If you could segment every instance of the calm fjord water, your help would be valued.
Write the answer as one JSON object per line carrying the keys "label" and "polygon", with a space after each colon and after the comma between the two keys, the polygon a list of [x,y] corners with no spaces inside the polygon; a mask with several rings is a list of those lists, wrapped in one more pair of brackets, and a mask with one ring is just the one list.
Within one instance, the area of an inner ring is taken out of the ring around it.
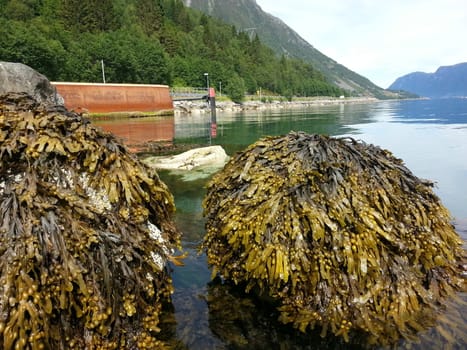
{"label": "calm fjord water", "polygon": [[[175,143],[210,143],[222,145],[229,155],[239,151],[264,136],[285,134],[292,130],[340,136],[347,136],[388,149],[397,157],[402,159],[410,170],[418,177],[433,180],[436,184],[435,191],[455,218],[457,231],[467,242],[467,136],[467,99],[448,99],[442,100],[386,101],[368,104],[345,104],[318,106],[301,110],[285,109],[271,111],[218,114],[217,138],[208,139],[209,116],[175,116]],[[161,172],[161,176],[174,195],[177,208],[175,220],[183,235],[183,247],[189,254],[183,267],[173,267],[174,286],[172,324],[169,339],[179,349],[357,349],[336,339],[321,339],[318,334],[311,337],[304,337],[285,326],[278,324],[274,312],[218,283],[212,283],[204,254],[198,254],[197,247],[204,235],[204,220],[202,214],[202,202],[208,177],[188,179],[179,174]],[[432,348],[431,340],[436,339],[438,332],[434,328],[425,332],[421,343],[413,348]],[[467,307],[455,304],[461,315],[467,315]],[[406,344],[403,340],[399,347],[403,349]],[[457,344],[461,350],[466,344]],[[463,316],[464,327],[467,319]],[[465,294],[462,299],[467,300]]]}
{"label": "calm fjord water", "polygon": [[[454,217],[460,220],[467,220],[467,186],[463,185],[467,179],[467,99],[440,99],[430,100],[387,101],[367,104],[347,104],[319,106],[301,110],[291,109],[218,115],[218,136],[210,141],[223,146],[228,154],[232,154],[243,149],[260,138],[269,135],[281,135],[293,130],[337,136],[347,136],[388,149],[397,157],[401,158],[407,166],[416,176],[436,182],[435,190]],[[192,117],[182,116],[175,119],[175,142],[207,142],[209,116]]]}

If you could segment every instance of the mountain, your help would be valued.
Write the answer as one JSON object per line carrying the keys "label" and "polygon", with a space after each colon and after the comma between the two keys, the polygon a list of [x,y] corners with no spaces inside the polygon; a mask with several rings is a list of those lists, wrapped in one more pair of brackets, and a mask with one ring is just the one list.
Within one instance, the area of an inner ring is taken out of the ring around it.
{"label": "mountain", "polygon": [[441,66],[433,73],[416,72],[408,74],[398,78],[389,88],[391,90],[402,90],[414,93],[422,96],[434,98],[457,97],[467,97],[467,62],[449,66]]}
{"label": "mountain", "polygon": [[313,67],[321,71],[330,82],[357,95],[374,96],[380,98],[390,98],[395,97],[392,93],[379,87],[366,78],[352,71],[323,54],[306,41],[286,24],[282,20],[263,11],[255,0],[183,0],[185,5],[203,12],[209,15],[234,25],[238,28],[253,35],[257,34],[262,42],[270,47],[279,55],[284,55],[301,59],[313,65]]}

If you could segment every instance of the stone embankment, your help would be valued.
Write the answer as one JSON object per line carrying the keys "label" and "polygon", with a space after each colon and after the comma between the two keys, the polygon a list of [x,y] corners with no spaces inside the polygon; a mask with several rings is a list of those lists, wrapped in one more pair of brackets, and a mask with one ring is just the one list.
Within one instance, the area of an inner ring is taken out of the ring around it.
{"label": "stone embankment", "polygon": [[[305,108],[313,106],[321,106],[339,104],[356,104],[377,102],[378,99],[371,97],[356,97],[342,98],[320,97],[303,100],[291,101],[284,101],[274,100],[270,102],[252,101],[248,101],[240,104],[229,101],[216,101],[216,108],[217,112],[236,112],[256,110],[296,109]],[[174,101],[174,109],[176,114],[200,114],[210,112],[210,108],[205,101]]]}

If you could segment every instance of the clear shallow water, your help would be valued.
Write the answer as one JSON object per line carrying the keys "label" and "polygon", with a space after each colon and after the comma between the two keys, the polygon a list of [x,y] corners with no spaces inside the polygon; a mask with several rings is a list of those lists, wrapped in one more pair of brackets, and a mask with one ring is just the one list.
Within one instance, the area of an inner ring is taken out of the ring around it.
{"label": "clear shallow water", "polygon": [[[386,148],[402,159],[410,170],[418,177],[429,179],[436,182],[435,191],[456,220],[458,233],[467,241],[467,132],[467,100],[452,99],[448,100],[390,101],[369,104],[322,106],[299,110],[283,110],[271,112],[251,112],[232,114],[218,114],[218,137],[210,140],[207,133],[209,129],[209,116],[175,117],[175,142],[211,143],[222,145],[229,155],[243,149],[260,138],[269,135],[282,135],[292,130],[340,136],[348,136]],[[198,254],[196,249],[204,234],[204,220],[202,214],[202,200],[205,193],[204,187],[208,180],[183,181],[182,177],[163,172],[161,176],[168,185],[174,195],[177,208],[176,222],[183,234],[183,248],[190,253],[185,261],[186,267],[174,267],[173,276],[175,291],[173,298],[173,319],[171,339],[178,349],[347,349],[351,347],[333,338],[321,339],[318,334],[304,338],[297,332],[277,323],[274,311],[217,283],[211,283],[205,256]],[[422,343],[417,348],[427,348],[427,340],[436,338],[436,330],[432,329],[422,334]],[[465,306],[456,303],[451,311],[467,315]],[[404,348],[405,343],[401,341],[400,348]],[[464,315],[460,322],[467,322]]]}

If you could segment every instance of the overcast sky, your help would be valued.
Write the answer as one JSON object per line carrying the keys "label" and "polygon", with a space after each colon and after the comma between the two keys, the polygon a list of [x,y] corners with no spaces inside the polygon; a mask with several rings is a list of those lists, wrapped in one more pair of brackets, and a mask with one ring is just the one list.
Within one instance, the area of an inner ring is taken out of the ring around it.
{"label": "overcast sky", "polygon": [[366,77],[378,86],[386,88],[400,76],[416,71],[433,72],[440,66],[467,62],[467,0],[286,0],[256,0],[257,4],[266,12],[280,18],[303,38],[321,52],[352,70]]}

